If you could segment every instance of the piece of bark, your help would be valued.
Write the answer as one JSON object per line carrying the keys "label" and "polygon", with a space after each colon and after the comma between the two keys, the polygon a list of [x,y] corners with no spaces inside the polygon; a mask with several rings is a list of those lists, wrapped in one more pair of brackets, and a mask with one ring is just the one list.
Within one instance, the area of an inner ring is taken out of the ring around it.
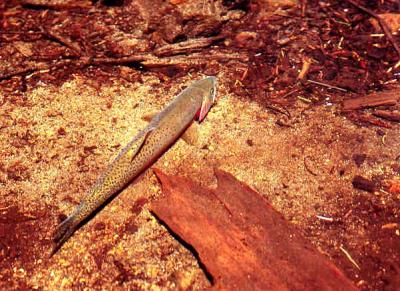
{"label": "piece of bark", "polygon": [[344,101],[342,105],[342,111],[349,111],[353,110],[373,107],[382,106],[387,106],[396,105],[400,98],[400,89],[396,89],[388,91],[374,93],[364,96],[357,98],[349,99]]}
{"label": "piece of bark", "polygon": [[220,290],[356,290],[353,284],[331,263],[313,248],[310,243],[301,236],[298,231],[279,214],[261,195],[237,180],[231,175],[225,172],[217,170],[218,189],[214,190],[206,189],[185,178],[164,175],[160,170],[154,170],[161,182],[164,196],[152,204],[151,208],[154,214],[176,234],[194,248],[207,271],[213,277],[213,288]]}
{"label": "piece of bark", "polygon": [[355,188],[369,192],[373,193],[376,189],[376,186],[374,182],[365,178],[361,176],[358,175],[354,177],[352,183],[354,187]]}
{"label": "piece of bark", "polygon": [[373,113],[373,115],[390,121],[395,122],[400,122],[400,113],[387,110],[375,110]]}

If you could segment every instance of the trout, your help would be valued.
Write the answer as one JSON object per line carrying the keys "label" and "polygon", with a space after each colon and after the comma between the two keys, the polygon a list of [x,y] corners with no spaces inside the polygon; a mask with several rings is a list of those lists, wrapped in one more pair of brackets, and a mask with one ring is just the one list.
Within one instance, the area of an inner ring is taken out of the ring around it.
{"label": "trout", "polygon": [[110,198],[114,196],[130,182],[137,177],[149,167],[173,144],[174,144],[194,120],[203,121],[215,100],[216,90],[216,77],[210,76],[194,82],[180,93],[167,107],[155,116],[151,120],[147,127],[142,130],[123,148],[101,176],[97,180],[94,185],[80,203],[73,211],[57,228],[54,234],[54,238],[55,246],[51,254],[51,257],[94,212],[107,202]]}

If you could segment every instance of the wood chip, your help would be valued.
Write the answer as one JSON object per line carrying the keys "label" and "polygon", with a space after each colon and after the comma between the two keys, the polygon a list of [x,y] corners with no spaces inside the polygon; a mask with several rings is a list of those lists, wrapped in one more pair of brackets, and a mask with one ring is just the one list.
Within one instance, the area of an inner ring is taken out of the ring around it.
{"label": "wood chip", "polygon": [[376,186],[374,182],[367,179],[361,176],[358,176],[358,175],[354,177],[352,183],[354,187],[355,188],[369,192],[374,192],[376,188]]}
{"label": "wood chip", "polygon": [[384,225],[382,225],[381,229],[393,229],[398,227],[398,223],[388,223]]}

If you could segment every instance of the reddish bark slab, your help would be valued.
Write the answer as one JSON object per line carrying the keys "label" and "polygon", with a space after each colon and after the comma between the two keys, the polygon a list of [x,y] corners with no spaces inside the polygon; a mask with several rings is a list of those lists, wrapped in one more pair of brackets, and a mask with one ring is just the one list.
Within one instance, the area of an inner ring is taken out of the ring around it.
{"label": "reddish bark slab", "polygon": [[164,174],[159,170],[154,170],[162,184],[164,196],[152,204],[151,208],[154,214],[161,220],[176,234],[195,249],[198,254],[199,258],[213,278],[214,288],[230,290],[357,290],[347,277],[306,241],[295,228],[289,223],[258,193],[226,172],[216,170],[218,185],[216,190],[204,189],[188,179]]}
{"label": "reddish bark slab", "polygon": [[395,89],[393,90],[387,91],[374,93],[364,96],[357,98],[349,99],[344,101],[342,105],[343,111],[349,111],[359,109],[374,107],[381,106],[385,106],[396,105],[400,98],[400,89]]}

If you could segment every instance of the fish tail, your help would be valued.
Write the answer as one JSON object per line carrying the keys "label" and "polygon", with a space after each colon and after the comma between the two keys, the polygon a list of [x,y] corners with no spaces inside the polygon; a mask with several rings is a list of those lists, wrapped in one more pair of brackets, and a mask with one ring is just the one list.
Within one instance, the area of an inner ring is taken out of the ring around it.
{"label": "fish tail", "polygon": [[75,215],[72,215],[68,217],[58,226],[53,235],[53,240],[55,244],[55,245],[50,255],[51,258],[62,246],[72,235],[76,230],[79,224],[79,221],[77,221]]}

